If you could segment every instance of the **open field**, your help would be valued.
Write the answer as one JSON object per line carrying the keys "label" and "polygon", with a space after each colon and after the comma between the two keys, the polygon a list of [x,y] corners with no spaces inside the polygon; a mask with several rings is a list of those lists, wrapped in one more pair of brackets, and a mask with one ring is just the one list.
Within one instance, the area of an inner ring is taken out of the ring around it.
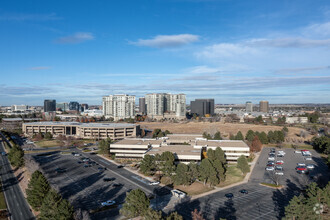
{"label": "open field", "polygon": [[211,188],[207,185],[204,186],[204,184],[200,182],[194,182],[194,183],[188,186],[179,185],[174,187],[175,188],[187,193],[187,194],[191,196],[201,194],[210,191],[214,189],[213,187]]}
{"label": "open field", "polygon": [[[228,139],[230,134],[235,134],[240,131],[245,135],[249,129],[255,131],[262,132],[263,131],[267,133],[272,130],[280,130],[284,127],[280,126],[274,126],[247,124],[221,123],[223,122],[184,122],[180,123],[158,122],[139,122],[141,128],[146,129],[153,130],[157,128],[164,130],[168,130],[173,133],[184,134],[201,134],[204,132],[211,133],[215,133],[216,131],[220,131],[223,137]],[[300,134],[301,128],[292,127],[288,127],[289,131],[287,137],[288,138],[304,141],[311,139],[313,135],[307,135],[305,139],[298,136]]]}
{"label": "open field", "polygon": [[242,181],[244,179],[245,175],[242,175],[242,173],[234,164],[233,166],[229,166],[227,167],[226,176],[226,180],[223,182],[219,182],[221,183],[217,186],[219,187],[223,187]]}
{"label": "open field", "polygon": [[45,148],[52,147],[58,147],[60,145],[57,140],[41,140],[43,141],[38,141],[34,143],[39,147]]}

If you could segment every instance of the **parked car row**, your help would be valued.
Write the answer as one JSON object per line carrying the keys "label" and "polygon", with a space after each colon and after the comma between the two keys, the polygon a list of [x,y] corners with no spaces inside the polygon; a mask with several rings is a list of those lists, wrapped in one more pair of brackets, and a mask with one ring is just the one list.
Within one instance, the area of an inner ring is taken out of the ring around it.
{"label": "parked car row", "polygon": [[266,171],[275,171],[275,174],[278,175],[284,175],[283,171],[283,167],[281,166],[285,163],[284,162],[283,160],[275,160],[279,157],[284,157],[285,154],[287,154],[283,151],[282,150],[277,152],[277,156],[275,148],[271,148],[270,151],[267,164],[266,167]]}
{"label": "parked car row", "polygon": [[[233,198],[234,196],[234,194],[232,193],[229,193],[225,194],[225,197],[229,199]],[[242,189],[238,191],[242,194],[248,194],[248,190],[244,189]]]}

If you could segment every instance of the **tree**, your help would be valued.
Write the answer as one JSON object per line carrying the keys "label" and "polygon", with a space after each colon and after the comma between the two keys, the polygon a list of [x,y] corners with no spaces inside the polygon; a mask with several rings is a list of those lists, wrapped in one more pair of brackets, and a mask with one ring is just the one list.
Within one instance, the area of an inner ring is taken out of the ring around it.
{"label": "tree", "polygon": [[44,136],[45,139],[50,140],[54,137],[53,136],[50,132],[46,132]]}
{"label": "tree", "polygon": [[295,196],[290,200],[289,205],[285,207],[285,215],[287,219],[303,219],[305,218],[301,218],[303,214],[302,209],[303,211],[303,207],[302,200],[303,202],[303,197],[301,194],[299,197]]}
{"label": "tree", "polygon": [[214,161],[216,159],[215,155],[215,151],[213,149],[209,148],[207,151],[207,158],[211,160],[209,161]]}
{"label": "tree", "polygon": [[221,133],[218,131],[214,134],[214,138],[212,139],[217,140],[222,140]]}
{"label": "tree", "polygon": [[235,140],[242,140],[243,142],[244,138],[244,137],[242,133],[240,132],[242,131],[238,131],[236,135]]}
{"label": "tree", "polygon": [[113,141],[109,138],[105,139],[107,140],[102,140],[99,142],[99,146],[100,150],[99,150],[101,154],[105,155],[109,155],[110,153],[110,145],[112,142]]}
{"label": "tree", "polygon": [[245,156],[243,155],[242,155],[238,158],[237,163],[237,168],[239,168],[242,172],[244,174],[248,173],[250,170],[250,168],[247,161]]}
{"label": "tree", "polygon": [[151,175],[153,170],[155,169],[155,160],[154,156],[153,156],[146,154],[141,162],[140,169],[141,172],[146,175]]}
{"label": "tree", "polygon": [[51,189],[47,194],[43,201],[43,203],[40,209],[40,213],[39,218],[41,220],[58,219],[69,220],[73,219],[74,208],[73,210],[73,208],[68,201],[64,199],[53,189]]}
{"label": "tree", "polygon": [[174,178],[174,183],[177,185],[186,185],[190,183],[190,179],[188,169],[189,171],[189,167],[185,164],[181,163],[179,163],[176,169],[176,174]]}
{"label": "tree", "polygon": [[120,211],[123,215],[129,218],[131,218],[139,216],[144,216],[148,210],[150,203],[150,202],[146,195],[143,191],[139,189],[135,189],[128,193],[125,199],[125,202],[121,210]]}
{"label": "tree", "polygon": [[330,154],[330,137],[326,136],[322,136],[318,138],[316,137],[315,136],[312,140],[312,145],[314,149],[320,151],[321,153]]}
{"label": "tree", "polygon": [[260,115],[253,120],[258,123],[259,123],[259,124],[263,122],[263,119],[261,115]]}
{"label": "tree", "polygon": [[264,131],[260,133],[258,137],[259,137],[259,141],[260,140],[262,144],[268,144],[268,139],[267,135]]}
{"label": "tree", "polygon": [[213,166],[210,160],[211,159],[205,158],[207,159],[203,159],[200,165],[199,170],[200,176],[200,180],[204,182],[204,186],[207,182],[211,185],[215,185],[219,183],[219,180],[217,176],[217,172]]}
{"label": "tree", "polygon": [[268,138],[269,143],[275,143],[276,138],[273,131],[269,131],[267,136]]}
{"label": "tree", "polygon": [[285,138],[284,140],[284,133],[281,131],[274,131],[275,141],[276,143],[280,143],[284,142]]}
{"label": "tree", "polygon": [[197,179],[199,178],[199,167],[196,163],[192,162],[190,162],[188,166],[189,166],[189,172],[190,182],[192,183]]}
{"label": "tree", "polygon": [[215,150],[215,159],[219,159],[220,161],[223,165],[224,167],[226,163],[227,163],[225,154],[223,150],[219,147],[218,146]]}
{"label": "tree", "polygon": [[260,152],[262,147],[262,144],[258,137],[259,136],[255,136],[251,144],[251,151],[254,152]]}
{"label": "tree", "polygon": [[193,209],[195,210],[191,212],[192,218],[192,220],[204,220],[203,216],[201,211],[196,210],[198,209]]}
{"label": "tree", "polygon": [[173,153],[168,151],[164,152],[160,155],[161,162],[160,165],[162,171],[165,176],[170,176],[174,173],[175,169],[175,165],[174,164],[175,158]]}
{"label": "tree", "polygon": [[38,210],[39,210],[42,205],[43,201],[50,189],[50,186],[47,180],[43,174],[39,171],[35,171],[31,176],[31,179],[28,185],[28,187],[26,191],[27,196],[27,200],[33,209]]}
{"label": "tree", "polygon": [[145,220],[162,220],[162,213],[161,211],[157,211],[150,208],[149,208],[146,213],[144,217]]}
{"label": "tree", "polygon": [[250,142],[252,142],[255,135],[253,131],[252,130],[248,130],[248,131],[245,138],[247,140]]}
{"label": "tree", "polygon": [[280,125],[286,124],[285,123],[286,121],[286,117],[284,116],[282,117],[280,117],[278,118],[276,123]]}
{"label": "tree", "polygon": [[218,159],[216,159],[213,163],[213,167],[215,168],[217,172],[217,176],[220,181],[225,181],[225,169],[223,163]]}
{"label": "tree", "polygon": [[14,144],[10,150],[8,156],[8,158],[12,166],[17,167],[22,167],[24,164],[24,151],[19,147],[15,144]]}
{"label": "tree", "polygon": [[179,214],[177,212],[173,212],[171,213],[170,214],[170,215],[166,217],[166,220],[183,220],[183,217]]}

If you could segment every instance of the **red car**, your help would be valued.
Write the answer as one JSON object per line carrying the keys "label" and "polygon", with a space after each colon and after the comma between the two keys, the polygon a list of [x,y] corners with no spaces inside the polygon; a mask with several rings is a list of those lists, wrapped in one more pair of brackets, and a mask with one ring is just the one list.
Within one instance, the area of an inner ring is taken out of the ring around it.
{"label": "red car", "polygon": [[277,161],[276,163],[277,165],[281,165],[285,162],[281,161]]}
{"label": "red car", "polygon": [[296,170],[305,171],[308,169],[305,167],[300,167],[302,166],[298,167],[300,166],[296,167]]}

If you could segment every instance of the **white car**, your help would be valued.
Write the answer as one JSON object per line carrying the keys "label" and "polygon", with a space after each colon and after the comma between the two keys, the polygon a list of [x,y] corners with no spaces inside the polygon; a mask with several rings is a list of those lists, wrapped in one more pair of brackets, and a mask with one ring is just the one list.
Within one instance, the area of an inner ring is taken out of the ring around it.
{"label": "white car", "polygon": [[273,161],[276,159],[273,157],[269,157],[268,160]]}
{"label": "white car", "polygon": [[159,185],[159,182],[157,181],[153,182],[150,182],[149,185]]}
{"label": "white car", "polygon": [[274,171],[274,167],[266,167],[266,171]]}
{"label": "white car", "polygon": [[80,156],[82,156],[78,153],[77,153],[73,155],[77,157]]}
{"label": "white car", "polygon": [[116,202],[113,200],[109,200],[105,202],[103,202],[102,201],[101,206],[110,206],[115,204]]}
{"label": "white car", "polygon": [[306,166],[306,164],[304,163],[297,163],[297,166]]}
{"label": "white car", "polygon": [[299,150],[295,150],[294,153],[301,153],[301,151]]}
{"label": "white car", "polygon": [[316,167],[312,164],[307,164],[306,168],[310,169],[314,169]]}
{"label": "white car", "polygon": [[283,151],[278,151],[278,154],[284,155],[287,154]]}
{"label": "white car", "polygon": [[305,160],[311,161],[313,159],[310,157],[306,157]]}
{"label": "white car", "polygon": [[284,175],[284,173],[282,172],[275,172],[276,175]]}

